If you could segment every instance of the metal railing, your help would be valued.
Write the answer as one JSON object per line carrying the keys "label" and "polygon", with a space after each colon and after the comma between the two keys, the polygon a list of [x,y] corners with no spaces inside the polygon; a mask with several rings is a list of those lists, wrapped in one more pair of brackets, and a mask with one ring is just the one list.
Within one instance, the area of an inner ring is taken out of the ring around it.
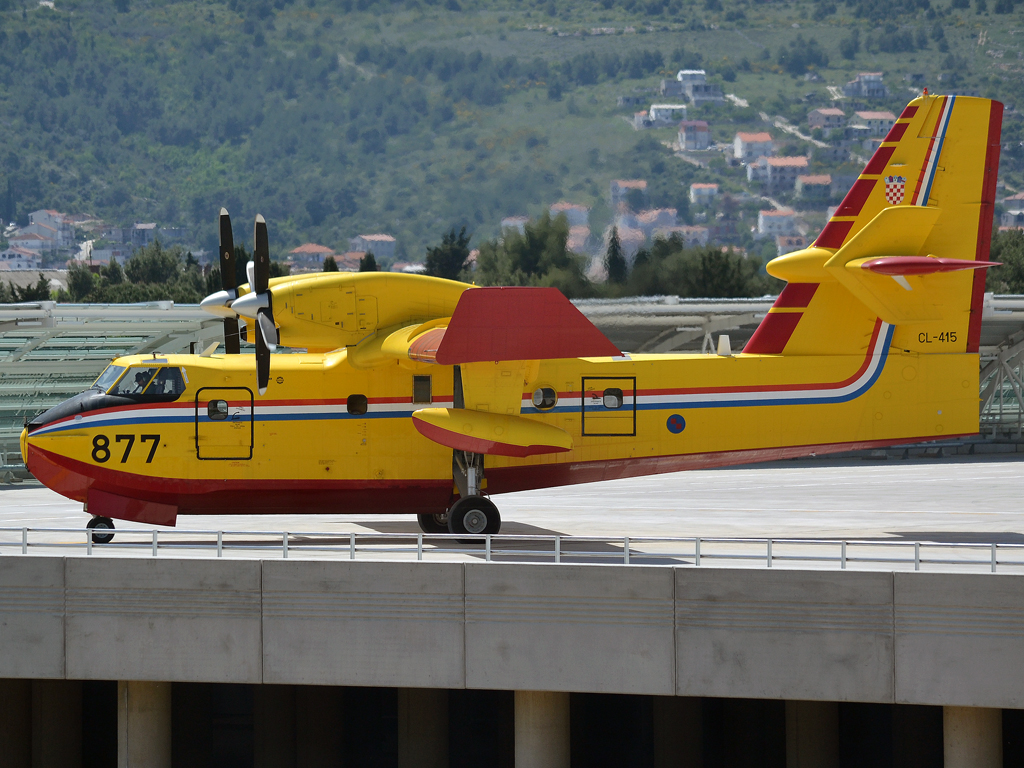
{"label": "metal railing", "polygon": [[96,556],[169,556],[345,559],[513,562],[534,563],[591,563],[633,565],[706,566],[711,563],[743,567],[782,567],[872,570],[964,570],[997,572],[998,568],[1024,570],[1024,544],[916,541],[897,539],[859,539],[680,537],[625,537],[549,535],[462,535],[409,533],[147,529],[117,529],[115,542],[100,544],[93,538],[106,532],[76,528],[1,528],[0,555],[39,553]]}

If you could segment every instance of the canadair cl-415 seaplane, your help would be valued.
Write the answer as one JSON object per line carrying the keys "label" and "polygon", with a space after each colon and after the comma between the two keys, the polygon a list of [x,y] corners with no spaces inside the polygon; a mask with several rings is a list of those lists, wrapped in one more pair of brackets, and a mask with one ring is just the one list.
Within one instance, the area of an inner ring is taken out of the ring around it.
{"label": "canadair cl-415 seaplane", "polygon": [[[555,289],[480,287],[430,277],[381,273],[320,273],[270,279],[266,223],[258,216],[247,284],[236,287],[230,221],[221,213],[221,271],[224,290],[203,300],[203,308],[225,318],[225,353],[116,358],[88,391],[33,418],[22,435],[22,450],[32,474],[54,490],[85,504],[97,536],[112,537],[112,518],[173,526],[179,514],[276,513],[413,513],[425,532],[497,533],[501,518],[489,496],[507,492],[972,434],[978,432],[978,345],[998,167],[1002,104],[981,98],[926,95],[908,104],[812,247],[773,259],[768,272],[788,283],[740,354],[623,354]],[[255,342],[255,355],[239,353],[239,321],[243,337]],[[308,351],[274,355],[278,345]]]}

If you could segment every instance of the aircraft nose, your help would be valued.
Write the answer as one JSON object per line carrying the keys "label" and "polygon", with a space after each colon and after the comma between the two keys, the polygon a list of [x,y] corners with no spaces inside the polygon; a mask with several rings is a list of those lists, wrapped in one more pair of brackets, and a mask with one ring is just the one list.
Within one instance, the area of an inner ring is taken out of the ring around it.
{"label": "aircraft nose", "polygon": [[27,456],[28,452],[27,448],[28,444],[28,432],[27,427],[22,430],[20,437],[20,448],[23,462],[27,461]]}

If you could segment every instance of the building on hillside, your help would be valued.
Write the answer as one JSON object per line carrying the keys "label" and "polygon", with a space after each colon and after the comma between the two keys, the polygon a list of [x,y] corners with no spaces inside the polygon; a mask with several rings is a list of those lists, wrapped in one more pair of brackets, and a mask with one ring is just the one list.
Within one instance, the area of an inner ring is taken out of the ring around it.
{"label": "building on hillside", "polygon": [[617,107],[627,107],[638,106],[646,101],[646,96],[623,95],[617,96]]}
{"label": "building on hillside", "polygon": [[634,130],[641,130],[653,127],[653,122],[651,119],[647,110],[644,110],[633,113],[632,124]]}
{"label": "building on hillside", "polygon": [[1005,211],[1000,218],[1000,227],[1008,229],[1019,229],[1024,228],[1024,211]]}
{"label": "building on hillside", "polygon": [[748,181],[763,183],[768,191],[788,191],[794,188],[797,176],[807,173],[808,165],[808,159],[802,155],[795,157],[761,157],[756,161],[747,165]]}
{"label": "building on hillside", "polygon": [[700,120],[683,120],[679,125],[678,140],[680,149],[687,151],[697,151],[709,149],[711,143],[708,122]]}
{"label": "building on hillside", "polygon": [[771,156],[774,151],[773,142],[770,134],[766,132],[749,133],[745,132],[737,132],[734,138],[734,158],[743,163],[749,163],[762,156]]}
{"label": "building on hillside", "polygon": [[683,84],[677,80],[673,79],[662,79],[660,82],[659,93],[663,96],[684,96],[684,91]]}
{"label": "building on hillside", "polygon": [[510,216],[502,219],[500,223],[500,229],[504,232],[507,230],[513,230],[522,236],[525,232],[525,227],[529,222],[529,217],[523,216]]}
{"label": "building on hillside", "polygon": [[725,99],[719,84],[707,82],[705,70],[681,70],[677,73],[676,80],[681,84],[683,93],[690,101],[696,105],[708,102],[724,102]]}
{"label": "building on hillside", "polygon": [[654,127],[662,127],[674,124],[681,120],[686,120],[687,114],[687,108],[685,104],[652,104],[649,110],[649,115]]}
{"label": "building on hillside", "polygon": [[[73,218],[63,213],[50,209],[41,209],[28,214],[30,226],[35,225],[42,225],[50,228],[55,232],[53,236],[58,248],[69,248],[74,244],[75,236],[75,228]],[[36,234],[45,234],[43,231]]]}
{"label": "building on hillside", "polygon": [[656,228],[674,227],[677,223],[677,209],[673,208],[655,209],[645,210],[636,215],[636,224],[637,228],[644,232],[645,237],[650,238]]}
{"label": "building on hillside", "polygon": [[775,242],[778,255],[782,255],[796,251],[802,250],[807,247],[807,238],[800,235],[776,235]]}
{"label": "building on hillside", "polygon": [[675,236],[681,241],[685,247],[689,247],[706,246],[709,241],[709,228],[702,226],[693,226],[683,225],[655,229],[653,233],[653,238],[668,240]]}
{"label": "building on hillside", "polygon": [[897,118],[892,112],[886,111],[858,111],[854,115],[849,124],[854,127],[866,127],[870,132],[871,137],[884,137],[892,127]]}
{"label": "building on hillside", "polygon": [[817,129],[828,130],[842,128],[845,117],[845,112],[841,109],[834,107],[823,107],[812,110],[808,113],[808,125],[810,129]]}
{"label": "building on hillside", "polygon": [[391,259],[395,258],[396,240],[392,235],[377,233],[379,234],[361,234],[350,239],[350,251],[357,252],[368,252],[372,251],[377,259]]}
{"label": "building on hillside", "polygon": [[130,232],[131,244],[136,247],[144,247],[149,245],[157,239],[158,232],[156,223],[135,223],[132,227]]}
{"label": "building on hillside", "polygon": [[130,259],[134,249],[130,244],[120,243],[114,243],[105,248],[89,248],[87,261],[93,265],[108,265],[112,260],[116,259],[122,265],[129,259]]}
{"label": "building on hillside", "polygon": [[29,270],[36,270],[40,268],[41,262],[39,252],[17,247],[9,247],[0,252],[0,270],[10,271]]}
{"label": "building on hillside", "polygon": [[289,251],[288,260],[292,266],[292,271],[297,273],[302,272],[316,272],[321,270],[326,257],[334,255],[334,251],[329,247],[313,243],[306,243]]}
{"label": "building on hillside", "polygon": [[574,253],[587,253],[587,247],[591,232],[588,226],[581,225],[571,226],[568,235],[566,246],[567,250]]}
{"label": "building on hillside", "polygon": [[859,73],[855,79],[847,83],[843,88],[844,95],[848,97],[877,99],[889,97],[889,89],[883,84],[883,72],[871,72],[869,73]]}
{"label": "building on hillside", "polygon": [[50,252],[56,249],[56,242],[54,239],[40,235],[36,233],[28,233],[22,234],[20,232],[8,237],[8,242],[11,247],[32,251],[37,253]]}
{"label": "building on hillside", "polygon": [[819,174],[817,175],[798,175],[795,182],[795,194],[800,199],[809,201],[826,202],[831,198],[831,176],[827,174]]}
{"label": "building on hillside", "polygon": [[689,194],[689,199],[692,204],[708,204],[717,196],[719,189],[719,185],[714,183],[695,183],[690,185]]}
{"label": "building on hillside", "polygon": [[1005,210],[1012,211],[1024,211],[1024,192],[1019,192],[1015,194],[1007,197],[1001,202]]}
{"label": "building on hillside", "polygon": [[611,204],[614,211],[618,206],[626,202],[626,197],[630,192],[635,190],[639,192],[646,198],[647,192],[647,184],[646,180],[613,180],[610,186]]}
{"label": "building on hillside", "polygon": [[815,160],[822,163],[841,163],[846,162],[849,158],[849,149],[841,146],[828,146],[822,147],[814,146],[812,152]]}
{"label": "building on hillside", "polygon": [[584,226],[589,226],[589,218],[590,208],[585,206],[564,201],[560,201],[552,205],[549,209],[549,213],[552,219],[564,214],[570,227]]}
{"label": "building on hillside", "polygon": [[773,210],[761,210],[758,215],[757,235],[761,237],[774,237],[778,235],[790,235],[796,233],[796,219],[794,211],[789,209]]}
{"label": "building on hillside", "polygon": [[357,251],[349,251],[344,253],[334,255],[339,271],[346,272],[358,272],[361,259],[366,255],[365,252]]}

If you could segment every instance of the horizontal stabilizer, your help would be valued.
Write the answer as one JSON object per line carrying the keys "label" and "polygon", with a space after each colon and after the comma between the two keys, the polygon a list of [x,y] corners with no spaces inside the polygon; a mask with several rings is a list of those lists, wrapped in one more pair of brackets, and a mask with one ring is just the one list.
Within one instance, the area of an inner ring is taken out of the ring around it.
{"label": "horizontal stabilizer", "polygon": [[490,413],[463,409],[427,408],[413,412],[412,419],[417,430],[427,438],[439,444],[453,449],[483,454],[517,457],[521,458],[533,455],[565,452],[572,449],[573,441],[569,434],[560,428],[520,416]]}
{"label": "horizontal stabilizer", "polygon": [[[931,257],[925,256],[894,256],[871,259],[859,264],[860,268],[879,274],[891,276],[923,275],[1001,266],[999,262],[977,261]],[[855,262],[846,266],[852,266]]]}
{"label": "horizontal stabilizer", "polygon": [[475,362],[619,356],[622,352],[556,288],[522,287],[483,287],[467,290],[463,293],[442,338],[429,340],[437,343],[436,349],[423,351],[443,366]]}

